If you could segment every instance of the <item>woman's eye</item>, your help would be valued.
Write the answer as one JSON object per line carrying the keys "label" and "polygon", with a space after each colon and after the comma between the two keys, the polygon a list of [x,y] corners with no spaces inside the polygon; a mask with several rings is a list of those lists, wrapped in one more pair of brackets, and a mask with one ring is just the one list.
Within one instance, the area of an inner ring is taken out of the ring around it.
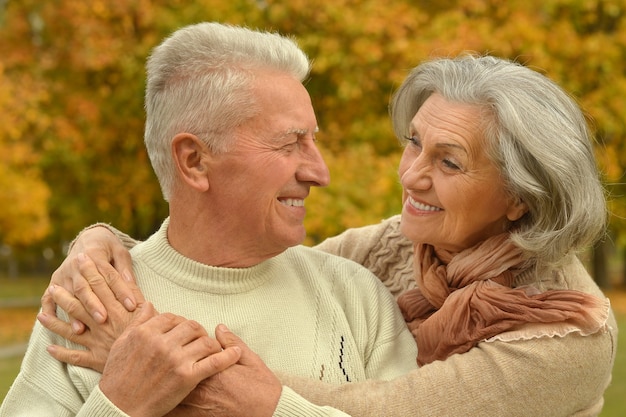
{"label": "woman's eye", "polygon": [[415,146],[421,147],[421,142],[418,138],[414,136],[409,136],[411,137],[405,137],[406,140],[411,144]]}
{"label": "woman's eye", "polygon": [[443,161],[443,165],[447,168],[454,170],[460,170],[460,166],[448,159],[444,159]]}

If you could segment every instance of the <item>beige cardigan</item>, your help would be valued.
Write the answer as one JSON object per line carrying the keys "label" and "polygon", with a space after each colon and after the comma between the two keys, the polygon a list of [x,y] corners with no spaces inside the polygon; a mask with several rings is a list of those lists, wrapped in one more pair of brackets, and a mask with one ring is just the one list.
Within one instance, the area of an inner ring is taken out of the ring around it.
{"label": "beige cardigan", "polygon": [[[609,384],[616,352],[617,326],[612,311],[605,331],[585,337],[572,333],[564,337],[543,337],[526,340],[482,342],[466,353],[453,355],[444,361],[436,361],[392,381],[372,381],[334,386],[310,380],[281,375],[282,382],[314,403],[331,406],[355,416],[597,416],[603,407],[603,393]],[[375,273],[396,297],[405,290],[413,286],[412,266],[413,246],[399,231],[399,216],[395,216],[375,225],[349,230],[320,244],[319,249],[346,257],[362,264]],[[539,289],[565,288],[578,290],[605,297],[577,259],[573,258],[571,263],[562,272],[535,284]],[[519,284],[529,283],[527,278]]]}
{"label": "beige cardigan", "polygon": [[[483,342],[466,353],[453,355],[444,361],[436,361],[391,381],[370,381],[337,385],[324,384],[318,381],[283,375],[279,375],[282,382],[313,403],[330,406],[356,417],[404,416],[551,416],[597,416],[603,407],[603,394],[610,382],[617,344],[617,324],[611,311],[605,331],[589,336],[572,333],[564,337],[544,337],[525,340]],[[320,244],[315,248],[351,259],[365,266],[378,276],[395,297],[415,285],[412,272],[413,244],[399,232],[400,215],[396,215],[378,224],[349,230]],[[571,263],[561,271],[543,280],[526,276],[517,285],[532,283],[541,290],[554,289],[574,289],[605,297],[577,258],[572,258]],[[109,226],[129,248],[137,242]]]}

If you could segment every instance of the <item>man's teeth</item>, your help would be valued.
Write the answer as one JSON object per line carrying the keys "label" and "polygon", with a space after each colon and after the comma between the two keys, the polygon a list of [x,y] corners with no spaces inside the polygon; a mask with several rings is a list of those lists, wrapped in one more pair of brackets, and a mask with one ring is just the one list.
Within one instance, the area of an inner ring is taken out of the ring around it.
{"label": "man's teeth", "polygon": [[442,209],[441,208],[424,204],[417,202],[411,198],[409,196],[409,201],[412,206],[419,210],[424,211],[439,211]]}
{"label": "man's teeth", "polygon": [[278,201],[282,204],[287,206],[302,207],[304,206],[304,200],[302,199],[293,199],[290,198],[286,199],[281,199]]}

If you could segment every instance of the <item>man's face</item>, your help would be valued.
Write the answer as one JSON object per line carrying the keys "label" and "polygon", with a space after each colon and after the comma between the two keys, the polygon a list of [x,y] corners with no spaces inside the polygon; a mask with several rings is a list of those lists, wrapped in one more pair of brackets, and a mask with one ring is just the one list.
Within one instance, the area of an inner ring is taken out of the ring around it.
{"label": "man's face", "polygon": [[254,90],[261,110],[258,115],[236,130],[235,141],[229,152],[214,157],[210,175],[210,192],[214,194],[213,202],[218,206],[223,232],[229,234],[250,247],[252,251],[261,251],[269,255],[277,254],[292,246],[302,243],[306,234],[303,223],[306,211],[303,203],[312,186],[327,186],[330,178],[328,169],[316,145],[315,138],[317,123],[309,95],[301,82],[286,73],[266,72],[256,78]]}

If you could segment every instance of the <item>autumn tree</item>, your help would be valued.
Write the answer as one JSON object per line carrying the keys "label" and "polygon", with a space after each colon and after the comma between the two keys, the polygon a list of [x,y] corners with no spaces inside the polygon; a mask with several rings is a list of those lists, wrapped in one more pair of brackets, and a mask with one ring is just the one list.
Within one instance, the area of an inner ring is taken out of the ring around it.
{"label": "autumn tree", "polygon": [[4,123],[4,134],[0,136],[0,208],[0,243],[12,246],[21,246],[43,238],[50,232],[50,226],[48,210],[48,203],[50,192],[39,168],[41,154],[26,138],[44,130],[47,124],[46,120],[39,118],[39,110],[46,101],[46,93],[26,74],[21,74],[18,85],[5,76],[3,66],[0,62],[0,110]]}
{"label": "autumn tree", "polygon": [[309,245],[349,227],[372,223],[400,211],[400,190],[396,170],[401,149],[388,120],[388,99],[413,67],[429,57],[454,55],[468,50],[513,59],[549,76],[570,92],[588,114],[597,140],[597,156],[610,194],[611,230],[620,248],[626,247],[624,188],[626,128],[622,115],[626,106],[626,0],[462,0],[381,2],[377,0],[201,0],[195,1],[173,0],[58,0],[52,1],[25,0],[1,3],[0,18],[0,135],[1,159],[0,202],[19,199],[21,204],[0,214],[0,240],[13,244],[8,233],[18,233],[33,241],[47,236],[40,246],[69,241],[83,226],[98,221],[107,221],[141,239],[153,232],[168,212],[142,145],[144,64],[151,48],[180,26],[201,21],[213,20],[275,31],[294,37],[313,60],[313,71],[305,84],[312,97],[320,128],[318,137],[331,170],[332,184],[324,190],[314,190],[307,201]]}

